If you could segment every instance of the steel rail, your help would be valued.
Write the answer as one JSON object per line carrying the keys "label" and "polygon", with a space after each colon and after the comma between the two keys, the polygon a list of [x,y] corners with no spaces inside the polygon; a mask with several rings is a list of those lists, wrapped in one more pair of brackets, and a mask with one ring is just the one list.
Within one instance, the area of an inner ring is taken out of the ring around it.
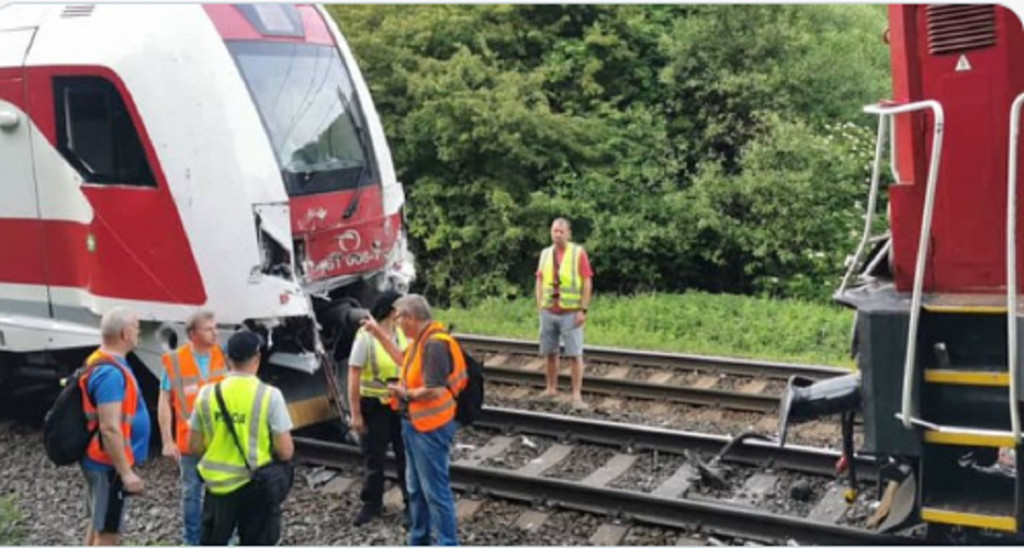
{"label": "steel rail", "polygon": [[[475,424],[503,431],[549,436],[558,439],[577,440],[616,447],[654,450],[680,455],[686,451],[698,451],[717,454],[733,439],[728,436],[678,430],[500,407],[486,406]],[[753,439],[748,439],[732,448],[722,461],[757,466],[771,463],[778,468],[822,476],[834,476],[836,463],[841,456],[839,452],[827,449],[795,445],[779,447],[777,443]],[[863,478],[874,475],[877,469],[873,458],[859,457],[856,464]]]}
{"label": "steel rail", "polygon": [[[673,402],[697,405],[714,406],[727,409],[765,413],[771,413],[777,410],[780,399],[779,395],[755,394],[716,389],[702,388],[651,383],[626,379],[612,379],[600,377],[587,377],[583,388],[584,392],[642,399],[664,400]],[[545,383],[543,372],[496,366],[485,366],[485,375],[488,381],[521,384],[543,387]],[[560,375],[559,384],[568,388],[571,379]]]}
{"label": "steel rail", "polygon": [[[583,351],[588,360],[599,362],[608,362],[667,369],[752,376],[787,380],[792,375],[800,375],[816,379],[827,379],[850,372],[842,368],[819,365],[806,365],[728,357],[706,356],[690,354],[635,350],[610,347],[586,345]],[[538,348],[535,341],[456,333],[455,337],[471,349],[492,352],[506,352],[537,355]]]}
{"label": "steel rail", "polygon": [[[453,487],[464,492],[478,492],[497,497],[532,503],[544,498],[565,508],[594,513],[624,516],[647,523],[676,528],[700,527],[702,531],[767,541],[791,539],[803,544],[864,545],[917,543],[912,539],[880,534],[861,529],[812,522],[802,518],[768,513],[744,506],[655,496],[645,493],[593,486],[557,479],[532,476],[505,470],[490,469],[454,462],[450,468]],[[295,438],[297,458],[302,462],[330,466],[360,462],[362,458],[359,448],[306,438]],[[393,462],[389,461],[390,469],[393,474]]]}

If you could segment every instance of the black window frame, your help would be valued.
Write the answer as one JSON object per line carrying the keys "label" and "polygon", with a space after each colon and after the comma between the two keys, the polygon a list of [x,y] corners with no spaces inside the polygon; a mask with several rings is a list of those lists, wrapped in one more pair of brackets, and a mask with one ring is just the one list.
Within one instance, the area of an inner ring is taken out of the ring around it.
{"label": "black window frame", "polygon": [[[157,188],[157,182],[142,140],[140,130],[117,86],[107,78],[94,75],[55,75],[52,82],[55,111],[57,149],[87,183],[97,185]],[[72,148],[72,137],[69,126],[68,93],[90,93],[102,96],[105,101],[109,131],[111,169],[98,171],[87,163],[80,153]],[[134,158],[134,164],[124,162],[124,158]]]}

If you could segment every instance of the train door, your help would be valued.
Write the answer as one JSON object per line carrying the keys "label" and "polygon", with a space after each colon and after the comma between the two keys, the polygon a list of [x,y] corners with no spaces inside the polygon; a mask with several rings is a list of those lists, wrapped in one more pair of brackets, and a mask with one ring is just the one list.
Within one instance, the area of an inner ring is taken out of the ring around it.
{"label": "train door", "polygon": [[[47,267],[44,250],[44,229],[40,214],[39,198],[33,165],[32,122],[27,113],[26,73],[24,61],[35,34],[36,28],[22,28],[10,30],[0,30],[0,167],[0,247],[3,251],[3,258],[0,262],[0,313],[21,317],[47,318],[51,316],[46,278]],[[0,349],[11,342],[0,337]]]}
{"label": "train door", "polygon": [[30,112],[46,136],[46,147],[35,158],[45,229],[51,299],[55,319],[79,323],[94,323],[106,305],[98,299],[146,301],[179,304],[197,304],[205,301],[201,280],[191,257],[189,243],[142,118],[133,101],[130,91],[113,70],[100,66],[42,66],[29,69]]}

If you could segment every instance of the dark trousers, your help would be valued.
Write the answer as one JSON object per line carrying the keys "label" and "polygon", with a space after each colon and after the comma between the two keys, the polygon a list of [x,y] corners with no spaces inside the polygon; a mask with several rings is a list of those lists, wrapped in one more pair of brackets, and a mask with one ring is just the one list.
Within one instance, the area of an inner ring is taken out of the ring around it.
{"label": "dark trousers", "polygon": [[361,444],[365,465],[364,482],[360,497],[365,507],[378,512],[382,507],[385,479],[384,472],[386,451],[390,443],[395,454],[399,481],[404,500],[408,506],[408,496],[405,479],[405,448],[403,442],[400,415],[376,398],[360,398],[360,406],[366,427],[366,432],[361,438]]}
{"label": "dark trousers", "polygon": [[219,495],[206,491],[203,504],[200,545],[226,545],[237,527],[240,545],[274,545],[278,542],[281,532],[281,509],[279,504],[270,504],[254,484],[250,483],[227,495]]}

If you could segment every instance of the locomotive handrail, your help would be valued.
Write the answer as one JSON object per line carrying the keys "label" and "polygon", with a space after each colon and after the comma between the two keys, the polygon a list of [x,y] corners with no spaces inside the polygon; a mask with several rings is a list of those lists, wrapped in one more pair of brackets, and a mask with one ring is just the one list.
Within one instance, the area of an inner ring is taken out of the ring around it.
{"label": "locomotive handrail", "polygon": [[916,359],[917,334],[922,300],[924,274],[929,245],[939,161],[941,156],[944,124],[944,110],[937,100],[926,100],[909,103],[894,105],[881,104],[865,106],[863,111],[883,117],[929,109],[933,112],[934,120],[932,146],[921,229],[919,238],[910,313],[901,402],[900,419],[905,429],[912,429],[914,418],[911,413],[911,403],[913,390],[914,366]]}
{"label": "locomotive handrail", "polygon": [[892,137],[890,144],[890,170],[893,181],[897,184],[901,182],[901,177],[898,170],[897,159],[897,143],[895,129],[895,117],[891,116],[889,118],[889,133]]}
{"label": "locomotive handrail", "polygon": [[1020,93],[1012,103],[1010,114],[1007,207],[1007,315],[1009,396],[1011,420],[1011,428],[1015,443],[1019,443],[1021,434],[1020,415],[1018,405],[1018,383],[1017,372],[1019,365],[1017,350],[1018,325],[1017,318],[1017,269],[1016,246],[1016,204],[1017,168],[1021,109],[1024,104],[1024,93]]}
{"label": "locomotive handrail", "polygon": [[865,214],[865,222],[861,239],[838,289],[837,293],[841,294],[845,291],[850,279],[854,272],[867,244],[871,238],[871,230],[877,204],[877,199],[880,175],[879,173],[886,132],[886,115],[880,115],[879,120],[877,138],[867,207]]}

